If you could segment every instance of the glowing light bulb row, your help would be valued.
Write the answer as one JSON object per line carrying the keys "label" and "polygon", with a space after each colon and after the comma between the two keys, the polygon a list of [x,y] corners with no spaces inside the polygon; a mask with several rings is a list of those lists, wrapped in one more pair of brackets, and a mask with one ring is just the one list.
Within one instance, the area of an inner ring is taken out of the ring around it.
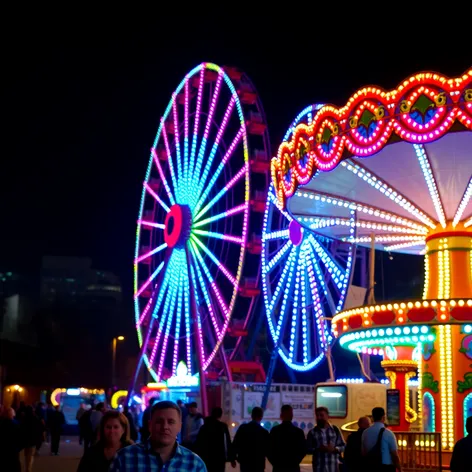
{"label": "glowing light bulb row", "polygon": [[426,235],[428,231],[425,226],[403,217],[391,213],[375,207],[369,206],[359,202],[349,200],[336,196],[327,195],[313,192],[301,191],[297,191],[295,196],[305,198],[340,207],[346,208],[350,210],[354,210],[386,220],[416,230],[420,233]]}
{"label": "glowing light bulb row", "polygon": [[306,260],[307,254],[304,248],[305,246],[304,244],[301,249],[303,253],[301,256],[301,265],[300,269],[301,275],[301,295],[302,315],[301,319],[302,325],[302,336],[303,358],[303,364],[306,365],[308,364],[308,330],[307,309],[306,307],[307,303],[306,296],[307,290],[306,283],[307,273]]}
{"label": "glowing light bulb row", "polygon": [[472,196],[472,176],[471,178],[458,207],[455,215],[453,221],[453,227],[457,226],[457,225],[461,219],[464,212]]}
{"label": "glowing light bulb row", "polygon": [[427,155],[425,149],[423,145],[414,144],[413,146],[415,151],[423,173],[432,200],[440,223],[443,228],[447,227],[446,226],[446,219],[437,184]]}
{"label": "glowing light bulb row", "polygon": [[428,226],[433,229],[437,226],[434,221],[418,208],[408,199],[402,194],[392,188],[379,177],[366,169],[359,164],[350,159],[341,162],[341,165],[364,181],[404,209]]}
{"label": "glowing light bulb row", "polygon": [[[425,271],[424,276],[424,284],[423,295],[423,299],[425,299],[428,297],[429,285],[429,276],[430,278],[429,269],[429,257],[425,257],[424,260],[424,267]],[[428,246],[425,247],[426,252],[428,252]]]}
{"label": "glowing light bulb row", "polygon": [[390,251],[395,251],[401,249],[405,249],[414,247],[419,246],[423,246],[425,242],[425,239],[419,239],[421,240],[412,241],[401,243],[389,245],[385,246],[385,250]]}
{"label": "glowing light bulb row", "polygon": [[[420,242],[424,241],[424,238],[420,236],[411,236],[407,235],[403,236],[394,236],[390,235],[386,236],[375,235],[375,243],[394,242],[403,242],[407,241],[414,242]],[[350,237],[346,237],[340,238],[344,241],[349,241],[355,243],[371,243],[373,237],[369,236],[363,236],[350,239]],[[356,225],[352,225],[352,227]]]}
{"label": "glowing light bulb row", "polygon": [[[292,315],[291,324],[290,340],[289,359],[291,363],[293,360],[294,352],[296,349],[295,341],[296,343],[296,336],[298,317],[298,305],[300,286],[300,277],[301,267],[297,267],[296,270],[295,281],[293,295]],[[296,249],[301,251],[301,247]]]}

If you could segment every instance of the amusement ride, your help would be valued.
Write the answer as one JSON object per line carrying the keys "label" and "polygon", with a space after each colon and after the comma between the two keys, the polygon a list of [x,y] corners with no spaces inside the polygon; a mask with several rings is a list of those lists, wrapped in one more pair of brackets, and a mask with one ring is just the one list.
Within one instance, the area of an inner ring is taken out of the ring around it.
{"label": "amusement ride", "polygon": [[[331,367],[331,346],[335,343],[357,355],[381,356],[389,388],[376,386],[376,392],[396,391],[399,395],[398,431],[407,431],[414,426],[428,433],[442,432],[442,450],[451,450],[455,441],[464,435],[465,420],[472,410],[472,68],[456,79],[430,72],[414,74],[390,92],[371,85],[356,92],[341,109],[331,105],[310,105],[292,121],[272,161],[266,119],[257,92],[248,77],[238,70],[205,62],[188,73],[176,89],[162,117],[146,171],[138,219],[134,269],[135,315],[141,355],[127,400],[133,398],[141,366],[145,365],[156,389],[172,386],[198,386],[204,414],[207,406],[208,382],[232,382],[251,377],[262,386],[251,390],[253,401],[266,387],[262,402],[265,407],[271,391],[280,391],[283,398],[289,398],[290,386],[270,387],[278,358],[293,372],[306,372],[317,368],[325,357]],[[344,308],[354,277],[357,252],[371,250],[371,260],[375,250],[423,256],[426,263],[423,298],[377,303]],[[266,322],[273,347],[267,372],[251,358],[260,331]],[[313,387],[296,387],[295,392],[313,393]],[[419,401],[412,402],[411,386],[414,382]],[[224,390],[236,402],[236,390]],[[366,381],[370,381],[369,371],[362,369]],[[330,381],[338,388],[330,367]],[[245,382],[237,388],[250,391]]]}

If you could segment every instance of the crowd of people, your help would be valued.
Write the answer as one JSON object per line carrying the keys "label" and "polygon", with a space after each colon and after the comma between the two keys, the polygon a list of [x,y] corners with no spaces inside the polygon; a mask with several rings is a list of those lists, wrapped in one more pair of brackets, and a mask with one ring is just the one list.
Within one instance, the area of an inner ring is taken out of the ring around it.
{"label": "crowd of people", "polygon": [[[303,431],[293,424],[293,409],[289,404],[281,407],[281,423],[268,431],[262,426],[263,410],[259,407],[253,408],[250,422],[240,426],[232,440],[226,423],[222,421],[223,411],[218,407],[213,409],[210,416],[205,418],[200,414],[196,403],[186,404],[152,400],[141,416],[136,410],[106,410],[105,403],[99,403],[90,409],[82,405],[77,414],[80,432],[79,440],[84,450],[77,472],[150,472],[154,470],[201,472],[224,472],[229,461],[234,469],[239,462],[240,472],[264,472],[267,460],[271,463],[274,472],[299,472],[301,462],[307,454],[312,455],[313,472],[401,471],[401,465],[394,433],[385,425],[385,410],[379,407],[372,410],[372,417],[360,417],[358,423],[359,430],[350,434],[346,443],[339,428],[330,422],[328,409],[321,406],[315,409],[316,424],[306,437]],[[21,404],[18,409],[0,407],[0,454],[2,471],[21,472],[20,451],[24,453],[25,472],[32,472],[33,462],[45,441],[50,442],[50,453],[58,456],[61,432],[65,421],[59,407],[48,408],[41,402],[34,407]],[[469,470],[472,441],[472,417],[468,417],[466,427],[469,435],[457,443],[452,456],[451,472],[462,472]]]}
{"label": "crowd of people", "polygon": [[40,402],[34,406],[25,404],[21,402],[17,408],[0,406],[0,458],[6,470],[13,472],[21,472],[20,453],[24,453],[25,472],[32,472],[34,457],[39,454],[44,442],[49,442],[51,455],[59,455],[60,438],[65,419],[63,414],[58,407],[52,407],[47,408],[45,404]]}

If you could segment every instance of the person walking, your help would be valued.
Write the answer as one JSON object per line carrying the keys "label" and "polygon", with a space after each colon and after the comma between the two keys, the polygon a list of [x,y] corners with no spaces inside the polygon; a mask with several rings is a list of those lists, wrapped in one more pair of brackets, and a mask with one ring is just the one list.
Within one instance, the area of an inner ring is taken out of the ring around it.
{"label": "person walking", "polygon": [[58,404],[53,411],[48,416],[48,428],[50,432],[51,440],[51,455],[59,455],[59,451],[60,439],[62,433],[62,429],[65,423],[65,418],[63,413],[60,409],[60,407]]}
{"label": "person walking", "polygon": [[188,449],[193,450],[196,439],[197,439],[198,433],[204,422],[203,417],[198,411],[198,406],[196,402],[193,402],[188,405],[188,412],[186,420],[183,424],[182,440],[182,444]]}
{"label": "person walking", "polygon": [[127,418],[121,413],[117,411],[108,411],[103,416],[99,428],[97,443],[87,449],[79,464],[77,472],[108,472],[111,464],[118,450],[133,444],[130,438],[130,430]]}
{"label": "person walking", "polygon": [[79,445],[82,445],[84,437],[83,424],[81,423],[81,419],[83,415],[87,412],[87,410],[84,403],[81,403],[79,408],[76,413],[76,419],[78,423],[79,427]]}
{"label": "person walking", "polygon": [[232,455],[231,439],[227,424],[221,421],[223,410],[219,407],[215,407],[212,411],[210,416],[205,419],[203,426],[199,430],[195,444],[195,451],[203,460],[207,468],[208,472],[225,472],[226,466],[226,462],[231,462],[235,468],[236,464]]}
{"label": "person walking", "polygon": [[32,406],[25,406],[22,415],[20,423],[20,429],[21,443],[24,454],[25,462],[25,472],[32,472],[36,447],[41,437],[43,429],[40,420],[35,415]]}
{"label": "person walking", "polygon": [[390,472],[401,471],[401,466],[398,454],[397,442],[394,433],[385,427],[385,421],[386,417],[385,410],[381,407],[377,407],[372,410],[372,415],[374,424],[364,431],[362,435],[362,452],[364,459],[364,470],[375,472]]}
{"label": "person walking", "polygon": [[472,416],[469,416],[466,421],[466,426],[467,436],[457,441],[454,447],[452,456],[450,464],[450,468],[451,472],[469,472],[470,470],[472,459],[471,461],[472,453]]}
{"label": "person walking", "polygon": [[312,453],[312,462],[313,472],[339,472],[340,468],[340,455],[344,452],[345,444],[341,432],[337,426],[329,424],[329,411],[326,407],[320,406],[315,409],[316,425],[313,429],[309,431],[307,439],[308,453]]}
{"label": "person walking", "polygon": [[181,411],[176,403],[168,401],[161,401],[152,406],[149,424],[150,438],[146,443],[130,446],[119,450],[110,467],[109,472],[149,472],[165,470],[167,472],[208,472],[202,459],[188,449],[178,444],[176,438],[182,426],[181,419]]}
{"label": "person walking", "polygon": [[264,472],[266,463],[266,458],[268,453],[269,441],[269,433],[265,428],[260,425],[263,418],[263,410],[259,407],[253,407],[251,414],[251,422],[239,426],[233,442],[233,451],[234,457],[240,465],[240,472]]}
{"label": "person walking", "polygon": [[344,454],[344,462],[348,472],[363,472],[364,468],[362,452],[362,438],[363,432],[372,425],[368,416],[359,417],[358,424],[358,430],[349,435],[347,441]]}
{"label": "person walking", "polygon": [[283,405],[281,409],[281,424],[273,427],[270,432],[269,439],[269,447],[268,458],[273,467],[273,472],[300,472],[300,464],[306,454],[306,442],[304,433],[301,429],[293,425],[293,410],[291,405]]}

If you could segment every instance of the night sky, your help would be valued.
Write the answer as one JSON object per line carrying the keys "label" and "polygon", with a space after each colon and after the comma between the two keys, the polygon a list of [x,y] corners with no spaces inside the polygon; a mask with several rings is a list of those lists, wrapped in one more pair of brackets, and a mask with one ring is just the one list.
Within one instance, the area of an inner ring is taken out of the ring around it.
{"label": "night sky", "polygon": [[392,88],[408,75],[423,70],[435,70],[455,77],[472,64],[470,50],[451,44],[448,53],[438,51],[439,44],[405,38],[405,46],[393,35],[383,43],[375,30],[361,38],[353,32],[341,37],[336,31],[317,32],[311,28],[282,28],[280,22],[270,23],[267,18],[216,28],[211,21],[179,16],[177,23],[161,16],[152,28],[101,25],[61,28],[31,28],[11,35],[5,55],[7,84],[3,90],[3,140],[0,196],[1,224],[0,266],[27,271],[37,270],[43,254],[91,256],[96,267],[116,271],[122,278],[126,294],[131,292],[135,229],[140,193],[151,146],[158,123],[172,92],[188,70],[204,60],[239,67],[251,77],[261,95],[267,116],[274,151],[290,122],[303,107],[315,102],[343,104],[356,89],[370,83]]}

